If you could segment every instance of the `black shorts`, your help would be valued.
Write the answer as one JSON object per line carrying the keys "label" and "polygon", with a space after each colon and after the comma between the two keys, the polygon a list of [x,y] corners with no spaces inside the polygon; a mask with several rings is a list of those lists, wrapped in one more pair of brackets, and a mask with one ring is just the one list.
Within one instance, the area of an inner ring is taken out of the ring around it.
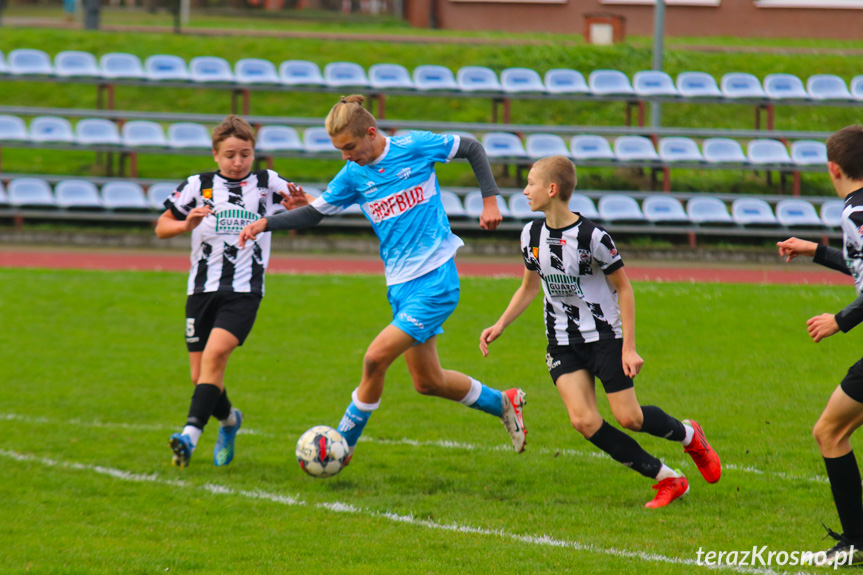
{"label": "black shorts", "polygon": [[863,358],[850,367],[846,375],[840,384],[843,391],[850,397],[858,402],[863,403]]}
{"label": "black shorts", "polygon": [[590,343],[577,343],[566,346],[548,345],[546,359],[550,375],[555,385],[558,378],[563,375],[581,370],[586,370],[601,381],[606,394],[624,390],[634,387],[633,380],[624,373],[622,365],[622,339],[608,339]]}
{"label": "black shorts", "polygon": [[215,328],[221,328],[233,334],[239,341],[239,345],[242,345],[250,332],[255,321],[261,298],[259,294],[227,292],[207,292],[188,296],[186,304],[186,314],[185,335],[188,352],[199,352],[204,350],[210,333]]}

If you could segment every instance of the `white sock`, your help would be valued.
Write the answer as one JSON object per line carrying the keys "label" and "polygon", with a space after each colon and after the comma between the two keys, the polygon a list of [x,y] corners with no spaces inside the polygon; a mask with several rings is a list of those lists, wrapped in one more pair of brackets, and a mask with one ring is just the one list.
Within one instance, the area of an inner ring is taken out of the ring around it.
{"label": "white sock", "polygon": [[693,439],[695,433],[694,428],[687,424],[683,423],[686,433],[685,437],[681,443],[685,446],[689,446],[689,445]]}
{"label": "white sock", "polygon": [[232,407],[230,414],[227,418],[223,420],[219,420],[221,427],[231,427],[237,425],[237,420],[235,415],[235,411]]}
{"label": "white sock", "polygon": [[662,463],[662,466],[656,478],[657,481],[661,481],[668,478],[674,478],[679,477],[679,474],[674,470]]}
{"label": "white sock", "polygon": [[190,437],[193,447],[193,451],[196,446],[203,432],[204,431],[194,426],[186,425],[181,433]]}
{"label": "white sock", "polygon": [[469,406],[473,405],[479,398],[481,394],[482,390],[482,384],[477,380],[473,378],[470,378],[471,385],[469,390],[465,397],[460,400],[460,403],[464,405]]}

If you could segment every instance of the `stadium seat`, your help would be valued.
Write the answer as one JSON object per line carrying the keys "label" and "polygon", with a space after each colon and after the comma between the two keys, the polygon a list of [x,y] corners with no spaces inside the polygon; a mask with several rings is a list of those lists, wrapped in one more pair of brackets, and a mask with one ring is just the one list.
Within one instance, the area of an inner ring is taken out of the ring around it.
{"label": "stadium seat", "polygon": [[840,226],[842,213],[844,209],[844,200],[833,199],[823,202],[820,209],[820,216],[822,221],[825,226],[837,228]]}
{"label": "stadium seat", "polygon": [[[464,199],[464,208],[468,217],[473,218],[479,218],[482,212],[483,206],[483,199],[480,191],[474,191],[467,193]],[[499,209],[503,218],[510,218],[511,214],[507,205],[506,202],[501,195],[496,196]]]}
{"label": "stadium seat", "polygon": [[599,214],[592,200],[588,197],[582,194],[574,193],[571,197],[569,203],[569,209],[574,212],[576,212],[585,217],[592,220],[597,221],[600,219]]}
{"label": "stadium seat", "polygon": [[863,100],[863,75],[859,75],[852,78],[850,85],[850,92],[852,96],[855,100]]}
{"label": "stadium seat", "polygon": [[777,225],[778,222],[769,205],[766,201],[756,198],[740,198],[733,201],[732,205],[731,214],[735,223],[746,226],[770,226]]}
{"label": "stadium seat", "polygon": [[23,119],[19,117],[10,115],[0,115],[0,142],[11,141],[25,141],[29,139],[26,125]]}
{"label": "stadium seat", "polygon": [[705,161],[709,163],[747,163],[747,159],[740,144],[735,140],[728,138],[708,138],[702,144],[702,151]]}
{"label": "stadium seat", "polygon": [[620,94],[624,95],[635,94],[628,77],[622,72],[618,70],[601,69],[592,71],[589,75],[588,79],[588,83],[591,93],[595,95],[616,95]]}
{"label": "stadium seat", "polygon": [[570,139],[570,149],[572,157],[577,160],[614,160],[616,157],[609,142],[602,136],[585,134],[576,136]]}
{"label": "stadium seat", "polygon": [[140,79],[145,77],[145,73],[140,58],[136,55],[125,53],[109,53],[104,55],[100,59],[100,66],[103,77],[111,79]]}
{"label": "stadium seat", "polygon": [[48,54],[41,50],[33,49],[17,49],[10,52],[7,59],[7,67],[10,74],[17,75],[54,75],[54,69]]}
{"label": "stadium seat", "polygon": [[786,99],[808,99],[809,96],[800,78],[792,74],[776,73],[778,74],[768,74],[764,79],[763,86],[765,93],[768,98],[777,100]]}
{"label": "stadium seat", "polygon": [[183,122],[171,124],[168,129],[168,146],[172,148],[212,148],[212,138],[210,133],[204,125],[195,123],[186,123]]}
{"label": "stadium seat", "polygon": [[704,225],[718,225],[733,224],[734,220],[731,216],[725,203],[717,198],[708,196],[700,196],[689,199],[687,203],[686,210],[689,220],[695,224]]}
{"label": "stadium seat", "polygon": [[660,139],[658,150],[660,159],[664,162],[674,163],[675,162],[703,162],[704,158],[695,141],[687,137],[668,137]]}
{"label": "stadium seat", "polygon": [[409,72],[404,66],[397,64],[375,64],[369,67],[369,82],[372,88],[381,89],[406,89],[411,90],[415,88],[414,83]]}
{"label": "stadium seat", "polygon": [[443,190],[440,193],[441,201],[443,205],[446,215],[451,218],[462,218],[467,215],[460,198],[454,192]]}
{"label": "stadium seat", "polygon": [[635,199],[629,196],[618,194],[608,194],[603,196],[599,199],[598,210],[601,219],[607,222],[624,223],[629,222],[633,223],[640,222],[644,222],[645,218]]}
{"label": "stadium seat", "polygon": [[189,63],[189,76],[192,81],[204,83],[211,82],[235,82],[235,77],[228,61],[220,57],[208,56],[194,57]]}
{"label": "stadium seat", "polygon": [[234,73],[237,83],[244,84],[280,84],[281,81],[274,63],[266,59],[252,58],[245,58],[237,61],[234,66]]}
{"label": "stadium seat", "polygon": [[325,127],[311,127],[305,129],[303,133],[303,142],[305,151],[310,153],[333,152],[339,151],[334,147]]}
{"label": "stadium seat", "polygon": [[264,152],[292,150],[303,151],[304,147],[299,135],[295,129],[289,126],[271,125],[261,127],[257,134],[257,149]]}
{"label": "stadium seat", "polygon": [[489,158],[526,158],[527,154],[519,137],[515,134],[503,132],[490,132],[483,135],[482,140],[482,144]]}
{"label": "stadium seat", "polygon": [[147,79],[155,81],[184,81],[189,79],[189,75],[186,63],[184,59],[177,55],[151,55],[145,60],[144,65],[145,75]]}
{"label": "stadium seat", "polygon": [[778,202],[775,211],[776,218],[781,225],[789,227],[797,226],[800,227],[820,227],[824,225],[812,204],[806,200],[800,199],[786,199]]}
{"label": "stadium seat", "polygon": [[100,77],[101,74],[96,57],[92,53],[81,51],[61,51],[54,57],[54,66],[57,76],[64,77]]}
{"label": "stadium seat", "polygon": [[324,69],[324,78],[328,86],[333,87],[369,87],[369,82],[366,76],[365,70],[358,64],[350,62],[333,62],[326,65]]}
{"label": "stadium seat", "polygon": [[642,206],[644,216],[649,222],[657,224],[670,224],[689,223],[689,219],[680,201],[673,197],[666,195],[651,195],[644,199]]}
{"label": "stadium seat", "polygon": [[326,84],[321,71],[318,65],[312,62],[304,60],[288,60],[282,62],[279,67],[279,75],[282,83],[286,85],[295,86],[325,86]]}
{"label": "stadium seat", "polygon": [[816,100],[846,100],[853,99],[844,80],[839,76],[828,74],[817,74],[809,77],[806,83],[806,87],[810,98]]}
{"label": "stadium seat", "polygon": [[582,73],[578,71],[569,69],[551,69],[546,72],[543,79],[547,92],[555,94],[586,94],[591,91]]}
{"label": "stadium seat", "polygon": [[75,130],[75,140],[78,144],[85,145],[120,145],[121,141],[119,131],[116,124],[110,120],[99,118],[81,119],[76,125]]}
{"label": "stadium seat", "polygon": [[434,65],[420,65],[415,68],[412,74],[415,87],[419,90],[458,90],[459,88],[452,71],[444,66]]}
{"label": "stadium seat", "polygon": [[86,180],[62,180],[56,184],[54,191],[56,204],[61,208],[66,209],[103,209],[103,204],[97,188],[93,183]]}
{"label": "stadium seat", "polygon": [[656,70],[649,70],[647,71],[639,71],[633,77],[633,89],[636,94],[642,96],[675,96],[679,95],[672,79],[667,73]]}
{"label": "stadium seat", "polygon": [[531,159],[539,159],[554,155],[558,155],[569,156],[569,151],[563,138],[555,134],[536,133],[527,135],[525,146],[527,154]]}
{"label": "stadium seat", "polygon": [[74,137],[70,122],[64,118],[49,116],[41,116],[32,119],[30,125],[30,140],[36,142],[66,142],[70,143],[74,141]]}
{"label": "stadium seat", "polygon": [[826,145],[824,142],[812,140],[798,140],[791,143],[791,158],[794,164],[802,166],[811,165],[827,164],[827,154]]}
{"label": "stadium seat", "polygon": [[747,145],[747,157],[749,162],[753,164],[785,164],[792,162],[785,145],[777,140],[767,139],[756,139],[750,141]]}
{"label": "stadium seat", "polygon": [[654,161],[660,159],[651,140],[643,136],[620,136],[614,140],[614,149],[615,155],[618,160],[623,162],[644,161]]}
{"label": "stadium seat", "polygon": [[701,97],[721,97],[722,93],[719,88],[714,77],[704,72],[681,72],[676,79],[676,86],[681,96],[690,98]]}
{"label": "stadium seat", "polygon": [[149,121],[129,121],[124,124],[121,131],[123,144],[129,147],[166,147],[168,143],[162,127],[157,123]]}
{"label": "stadium seat", "polygon": [[755,75],[747,73],[734,72],[725,74],[721,77],[720,85],[721,91],[724,97],[732,99],[743,98],[765,98],[765,93],[761,83]]}
{"label": "stadium seat", "polygon": [[46,181],[36,178],[17,178],[10,181],[7,188],[7,193],[10,205],[20,208],[36,207],[41,208],[53,208],[57,207],[50,186]]}
{"label": "stadium seat", "polygon": [[0,206],[5,207],[10,205],[8,196],[6,193],[5,187],[3,185],[0,181]]}
{"label": "stadium seat", "polygon": [[530,209],[528,198],[521,193],[517,193],[510,196],[508,203],[509,210],[512,217],[518,219],[535,219],[543,217],[541,212],[536,212]]}
{"label": "stadium seat", "polygon": [[116,181],[105,184],[101,190],[101,194],[104,207],[110,210],[127,211],[149,210],[150,208],[143,190],[141,186],[133,182],[128,182]]}
{"label": "stadium seat", "polygon": [[460,90],[466,92],[474,92],[478,91],[489,92],[500,92],[502,87],[496,73],[490,68],[479,66],[467,66],[459,69],[456,75],[456,80]]}
{"label": "stadium seat", "polygon": [[7,74],[8,72],[8,68],[5,57],[2,51],[0,51],[0,74]]}
{"label": "stadium seat", "polygon": [[175,183],[159,182],[150,185],[147,190],[147,197],[150,207],[155,210],[162,211],[166,209],[164,203],[176,190],[177,184]]}
{"label": "stadium seat", "polygon": [[501,72],[500,81],[504,92],[511,93],[543,93],[546,91],[545,86],[538,72],[532,69],[526,68],[515,67],[505,69]]}

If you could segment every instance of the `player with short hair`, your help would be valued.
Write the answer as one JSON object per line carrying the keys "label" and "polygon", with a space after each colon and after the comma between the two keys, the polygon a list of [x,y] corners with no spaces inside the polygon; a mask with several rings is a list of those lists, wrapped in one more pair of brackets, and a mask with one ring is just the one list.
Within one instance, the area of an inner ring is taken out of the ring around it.
{"label": "player with short hair", "polygon": [[549,372],[567,409],[573,427],[592,443],[617,461],[649,478],[657,480],[655,498],[644,506],[652,508],[665,506],[689,491],[689,483],[685,477],[645,451],[633,438],[603,420],[596,403],[595,376],[602,382],[614,417],[625,428],[682,443],[707,481],[715,484],[721,477],[721,464],[718,456],[708,443],[700,426],[694,421],[679,421],[655,406],[641,406],[636,397],[633,380],[644,364],[635,347],[635,301],[632,287],[623,268],[623,262],[610,235],[602,228],[577,213],[571,212],[568,205],[576,184],[575,165],[565,156],[551,156],[535,163],[529,173],[524,193],[533,211],[542,211],[546,217],[527,224],[520,235],[525,269],[521,286],[515,292],[508,306],[496,323],[481,332],[479,347],[484,356],[488,356],[489,346],[529,305],[543,286],[546,333],[548,341],[546,360]]}
{"label": "player with short hair", "polygon": [[[814,262],[853,276],[858,297],[837,314],[826,313],[810,318],[807,322],[808,333],[816,343],[841,331],[846,333],[863,321],[863,126],[856,125],[843,128],[830,136],[827,141],[828,173],[837,195],[845,201],[840,223],[843,233],[843,250],[793,237],[777,243],[780,255],[788,262],[800,255],[813,256]],[[838,534],[827,528],[828,534],[838,541],[827,553],[827,560],[832,564],[837,558],[846,565],[863,563],[863,489],[860,472],[849,438],[863,423],[863,358],[849,368],[848,372],[834,391],[814,427],[813,432],[823,458],[843,533]],[[847,555],[853,548],[853,558]]]}
{"label": "player with short hair", "polygon": [[220,429],[213,453],[216,466],[229,465],[234,455],[235,437],[243,422],[243,414],[230,403],[224,384],[224,375],[228,359],[235,348],[242,345],[252,328],[264,290],[264,278],[270,255],[271,234],[264,234],[253,243],[251,250],[239,250],[237,243],[240,232],[248,223],[284,210],[291,186],[272,170],[252,171],[256,135],[248,122],[235,115],[229,115],[213,132],[213,156],[219,170],[193,175],[187,178],[165,202],[166,210],[158,219],[155,232],[161,240],[191,231],[191,266],[187,288],[185,337],[189,355],[192,382],[195,386],[185,428],[170,438],[174,466],[187,467],[211,414],[220,421]]}
{"label": "player with short hair", "polygon": [[[475,139],[417,131],[401,137],[387,137],[378,130],[374,116],[362,107],[365,98],[357,95],[342,98],[327,115],[326,128],[334,146],[341,151],[346,163],[321,196],[308,205],[252,223],[241,233],[239,245],[265,231],[307,228],[317,224],[326,216],[335,215],[358,203],[379,238],[393,320],[372,342],[364,355],[361,381],[338,427],[353,450],[372,412],[379,407],[387,368],[400,356],[404,356],[417,392],[452,400],[501,418],[518,453],[524,450],[526,432],[522,415],[524,392],[517,388],[499,392],[462,373],[441,368],[436,345],[437,335],[443,333],[442,325],[455,309],[459,298],[459,280],[453,256],[463,242],[452,232],[442,204],[434,164],[466,157],[476,175],[484,199],[480,227],[493,230],[502,219],[497,204],[498,190],[483,148]],[[304,201],[302,194],[293,194],[299,204]]]}

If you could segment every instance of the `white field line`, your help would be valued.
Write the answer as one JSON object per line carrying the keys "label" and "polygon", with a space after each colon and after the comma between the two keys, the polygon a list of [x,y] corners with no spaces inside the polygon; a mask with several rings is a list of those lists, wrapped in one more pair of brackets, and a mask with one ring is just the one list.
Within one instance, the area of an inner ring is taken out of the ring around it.
{"label": "white field line", "polygon": [[[62,421],[41,417],[35,417],[11,413],[0,413],[0,421],[18,421],[31,424],[62,424],[98,428],[115,428],[133,431],[170,431],[175,429],[166,425],[105,422],[100,420],[86,421],[75,419]],[[491,446],[444,440],[436,440],[422,441],[405,438],[396,440],[375,438],[362,436],[359,442],[386,445],[402,445],[416,447],[434,447],[446,449],[459,449],[469,451],[511,451],[511,445],[500,444]],[[765,477],[785,480],[827,484],[829,480],[824,476],[814,476],[796,475],[782,472],[764,471],[751,466],[722,462],[723,470],[731,470]],[[585,451],[574,449],[544,447],[530,450],[541,454],[580,458],[610,458],[603,451]],[[695,472],[695,466],[687,459],[672,461],[666,458],[665,462],[673,467]],[[275,437],[269,433],[244,428],[238,432],[242,435],[252,435],[264,437]]]}
{"label": "white field line", "polygon": [[[144,474],[96,465],[57,460],[0,449],[0,456],[20,462],[41,464],[50,467],[80,471],[87,471],[128,482],[142,482],[179,487],[198,488],[214,495],[236,496],[291,506],[310,506],[338,513],[351,513],[374,518],[380,518],[417,527],[445,531],[494,537],[537,546],[563,548],[595,554],[648,562],[697,567],[713,570],[756,575],[780,575],[790,573],[786,571],[778,572],[771,569],[730,565],[700,565],[696,559],[685,559],[658,554],[612,548],[604,548],[569,540],[559,539],[544,535],[525,535],[452,523],[445,524],[426,519],[419,519],[413,516],[365,509],[341,502],[325,502],[310,504],[298,498],[259,490],[248,491],[210,483],[199,485],[183,480],[162,478],[156,473]],[[810,575],[805,572],[797,572],[797,575]]]}

